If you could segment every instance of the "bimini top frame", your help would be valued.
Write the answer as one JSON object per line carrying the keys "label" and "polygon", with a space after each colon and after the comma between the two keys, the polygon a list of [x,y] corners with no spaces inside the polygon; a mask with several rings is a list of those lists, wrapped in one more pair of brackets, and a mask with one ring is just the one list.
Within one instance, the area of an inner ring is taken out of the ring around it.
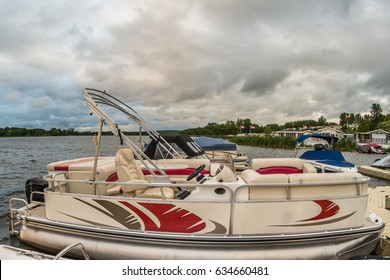
{"label": "bimini top frame", "polygon": [[[157,131],[156,131],[145,121],[142,118],[136,111],[118,99],[104,91],[102,91],[90,88],[86,88],[83,90],[83,94],[88,106],[92,112],[100,121],[99,132],[99,139],[97,143],[96,157],[95,161],[97,161],[99,151],[101,131],[104,124],[114,135],[120,138],[122,143],[126,144],[130,148],[131,148],[136,158],[139,159],[152,175],[154,179],[167,179],[168,177],[163,170],[162,170],[148,157],[144,154],[142,150],[127,137],[121,130],[118,125],[107,113],[103,111],[102,105],[114,108],[125,115],[136,123],[147,132],[151,139],[158,141],[165,141],[165,143],[169,148],[169,143],[164,140]],[[175,158],[180,158],[180,155],[176,151],[167,149],[167,153],[177,153],[171,156]]]}

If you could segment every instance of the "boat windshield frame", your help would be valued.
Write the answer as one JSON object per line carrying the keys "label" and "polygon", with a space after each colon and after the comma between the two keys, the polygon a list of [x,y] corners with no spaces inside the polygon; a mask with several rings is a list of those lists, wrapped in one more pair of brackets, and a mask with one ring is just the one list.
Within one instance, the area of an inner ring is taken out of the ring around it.
{"label": "boat windshield frame", "polygon": [[[120,125],[116,122],[104,111],[102,107],[110,107],[115,109],[126,116],[137,124],[146,131],[150,138],[161,141],[165,141],[156,130],[155,130],[133,109],[129,106],[115,97],[104,91],[90,88],[85,88],[83,91],[83,95],[90,110],[99,120],[98,134],[101,135],[103,127],[102,123],[116,136],[120,138],[121,144],[125,145],[133,151],[134,155],[148,170],[152,176],[153,180],[162,181],[170,180],[164,171],[160,168],[132,141],[126,136],[120,128]],[[99,151],[100,141],[97,141],[97,145],[95,159],[99,158]],[[166,153],[175,153],[174,149],[167,149]],[[170,143],[166,142],[167,147],[170,147]],[[180,157],[180,155],[178,154],[173,156]],[[95,165],[93,169],[97,169]]]}

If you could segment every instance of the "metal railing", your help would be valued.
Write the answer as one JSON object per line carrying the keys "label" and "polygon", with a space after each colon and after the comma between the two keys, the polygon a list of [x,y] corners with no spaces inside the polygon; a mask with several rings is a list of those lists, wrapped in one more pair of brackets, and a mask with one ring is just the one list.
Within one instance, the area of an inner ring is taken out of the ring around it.
{"label": "metal railing", "polygon": [[[10,235],[15,235],[15,236],[19,234],[19,231],[15,229],[19,227],[25,222],[25,218],[30,212],[30,210],[28,202],[24,199],[20,198],[11,198],[9,201],[9,231]],[[15,203],[22,203],[23,207],[15,208]]]}
{"label": "metal railing", "polygon": [[90,260],[90,258],[83,244],[81,243],[75,243],[68,246],[59,252],[54,258],[54,260],[58,260],[64,257],[66,254],[75,249],[79,249],[81,252],[85,260]]}
{"label": "metal railing", "polygon": [[[337,187],[343,185],[355,185],[356,192],[354,195],[359,197],[364,195],[362,191],[364,184],[367,184],[370,179],[369,177],[362,177],[361,179],[354,177],[353,179],[328,182],[307,182],[299,181],[296,183],[260,183],[250,184],[235,182],[217,183],[207,183],[203,184],[195,183],[172,183],[164,181],[156,181],[148,183],[144,182],[110,182],[104,181],[82,180],[56,179],[54,174],[43,177],[49,182],[49,188],[45,189],[48,191],[55,190],[55,186],[74,183],[83,184],[87,186],[96,185],[107,185],[134,186],[139,186],[147,188],[159,188],[161,192],[161,196],[163,200],[166,200],[162,189],[163,187],[178,188],[194,188],[198,187],[205,188],[219,188],[223,187],[229,191],[230,191],[230,197],[229,201],[234,202],[243,202],[237,200],[237,192],[245,188],[254,188],[277,187],[286,187],[286,197],[283,199],[291,200],[291,189],[295,187],[322,187],[320,186],[329,187]],[[210,198],[205,198],[205,201],[213,199]],[[309,197],[305,197],[305,199],[313,199]],[[346,196],[340,195],[341,199]]]}

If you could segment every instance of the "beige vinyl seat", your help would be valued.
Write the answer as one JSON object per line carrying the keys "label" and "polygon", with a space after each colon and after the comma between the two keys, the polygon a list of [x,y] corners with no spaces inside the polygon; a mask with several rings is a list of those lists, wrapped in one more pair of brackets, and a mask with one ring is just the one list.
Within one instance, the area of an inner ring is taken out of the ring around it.
{"label": "beige vinyl seat", "polygon": [[274,167],[281,167],[294,168],[298,170],[301,170],[302,173],[317,173],[317,171],[315,167],[310,163],[304,162],[302,159],[298,158],[254,158],[256,159],[252,159],[252,169],[255,170],[261,170],[265,168]]}
{"label": "beige vinyl seat", "polygon": [[150,184],[145,179],[144,175],[139,165],[135,160],[134,155],[131,149],[125,148],[117,151],[115,159],[115,163],[117,172],[118,179],[120,182],[139,183],[141,184],[138,187],[136,184],[132,185],[122,185],[122,191],[125,196],[141,197],[150,198],[165,198],[170,199],[174,197],[174,191],[170,188],[166,187],[158,188],[149,188],[144,184]]}
{"label": "beige vinyl seat", "polygon": [[[288,175],[284,174],[270,174],[264,175],[260,174],[254,170],[248,169],[241,172],[241,177],[247,184],[252,185],[248,189],[248,200],[276,200],[287,199],[286,187],[289,181]],[[245,196],[242,195],[245,191],[245,187],[241,193],[240,200],[242,201]]]}

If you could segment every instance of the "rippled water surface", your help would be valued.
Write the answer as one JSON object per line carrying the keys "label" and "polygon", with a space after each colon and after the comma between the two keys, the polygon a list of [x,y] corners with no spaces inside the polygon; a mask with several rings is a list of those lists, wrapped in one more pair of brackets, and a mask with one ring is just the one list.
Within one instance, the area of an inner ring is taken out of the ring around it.
{"label": "rippled water surface", "polygon": [[[28,178],[46,175],[46,168],[48,163],[63,160],[76,158],[93,156],[95,152],[95,147],[92,142],[93,136],[69,136],[67,137],[32,137],[10,138],[0,138],[0,149],[1,153],[0,162],[0,221],[1,239],[0,243],[9,243],[8,224],[8,218],[7,218],[9,207],[8,203],[10,198],[15,197],[25,198],[25,183]],[[101,151],[101,156],[110,156],[115,154],[116,149],[121,148],[119,138],[112,136],[103,136]]]}
{"label": "rippled water surface", "polygon": [[[24,185],[28,178],[46,175],[46,167],[48,163],[63,160],[93,156],[95,152],[95,147],[92,143],[92,136],[70,136],[68,137],[34,137],[12,138],[0,138],[0,149],[1,153],[0,160],[0,222],[1,238],[0,243],[10,243],[8,228],[8,203],[10,198],[15,197],[25,198]],[[250,158],[259,157],[267,158],[272,157],[293,157],[295,152],[291,150],[260,148],[254,147],[240,146],[239,150],[248,154]],[[121,147],[119,139],[113,136],[103,136],[101,151],[101,156],[113,156],[116,150]],[[356,153],[343,153],[346,159],[358,165],[369,165],[379,158],[385,157],[382,155],[369,155]],[[376,179],[372,179],[369,186],[378,186],[389,185],[390,182]],[[138,141],[138,137],[133,140]]]}

